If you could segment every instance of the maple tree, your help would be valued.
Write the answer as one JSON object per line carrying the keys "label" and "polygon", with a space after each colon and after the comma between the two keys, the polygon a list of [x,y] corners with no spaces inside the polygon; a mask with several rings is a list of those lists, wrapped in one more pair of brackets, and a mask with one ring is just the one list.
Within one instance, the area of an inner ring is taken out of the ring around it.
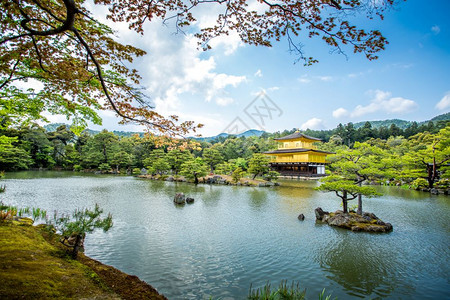
{"label": "maple tree", "polygon": [[[44,119],[43,112],[65,115],[73,121],[72,130],[80,132],[86,125],[87,120],[100,125],[101,120],[97,113],[98,109],[111,109],[125,122],[135,122],[146,125],[150,129],[171,134],[184,134],[201,126],[189,121],[180,123],[177,116],[162,116],[155,111],[139,84],[141,78],[137,71],[129,67],[135,57],[143,56],[145,51],[130,45],[125,45],[117,41],[111,28],[93,18],[84,0],[13,0],[1,2],[0,47],[0,125],[5,127],[15,123],[37,119]],[[308,38],[319,37],[334,50],[343,53],[344,45],[350,45],[355,53],[364,53],[369,60],[377,59],[377,53],[385,48],[387,41],[378,30],[367,31],[349,23],[349,15],[365,11],[370,19],[377,14],[381,19],[386,9],[394,5],[394,0],[375,1],[359,0],[319,0],[301,1],[281,0],[277,1],[259,0],[252,4],[244,0],[192,0],[188,1],[170,0],[94,0],[94,5],[105,5],[109,11],[107,18],[115,22],[127,22],[132,30],[144,34],[144,23],[157,18],[174,21],[177,29],[182,31],[187,26],[196,25],[195,8],[205,5],[218,6],[223,9],[217,16],[216,25],[199,29],[196,35],[202,48],[208,49],[210,40],[218,36],[227,35],[232,31],[237,32],[244,43],[255,45],[270,46],[273,41],[279,41],[283,36],[287,39],[289,47],[307,65],[318,61],[314,58],[306,56],[298,40],[302,40],[303,31]],[[31,79],[38,81],[43,87],[33,89],[30,84],[22,83]]]}

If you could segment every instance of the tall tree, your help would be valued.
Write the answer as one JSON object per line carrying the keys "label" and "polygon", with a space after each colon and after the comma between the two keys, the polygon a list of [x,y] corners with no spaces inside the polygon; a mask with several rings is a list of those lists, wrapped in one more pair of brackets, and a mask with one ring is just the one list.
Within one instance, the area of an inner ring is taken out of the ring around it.
{"label": "tall tree", "polygon": [[[144,55],[144,51],[130,45],[123,45],[115,39],[113,30],[93,18],[84,0],[13,0],[0,2],[2,17],[0,28],[0,99],[10,107],[3,112],[3,121],[25,119],[43,119],[42,111],[48,111],[65,115],[73,119],[75,125],[71,128],[79,133],[88,120],[97,124],[101,122],[96,109],[111,109],[125,121],[139,122],[159,131],[184,133],[197,127],[191,121],[179,123],[177,116],[163,117],[153,110],[148,100],[138,87],[141,78],[135,70],[125,66],[136,57]],[[109,12],[106,17],[114,21],[126,21],[131,29],[143,34],[144,22],[159,18],[166,21],[173,19],[178,31],[192,24],[198,24],[194,15],[198,6],[219,6],[224,10],[216,16],[217,23],[210,27],[200,28],[196,35],[199,39],[199,45],[205,49],[210,48],[209,41],[215,37],[228,34],[232,31],[236,32],[244,43],[255,45],[271,46],[273,42],[285,38],[290,49],[307,65],[318,61],[314,58],[305,54],[298,37],[320,38],[334,51],[342,53],[347,49],[356,53],[362,53],[370,60],[375,59],[388,42],[378,29],[367,31],[352,24],[348,16],[354,13],[365,13],[369,19],[378,16],[382,18],[385,11],[394,4],[394,0],[386,0],[375,5],[371,1],[359,0],[348,1],[334,0],[300,1],[281,0],[276,2],[265,0],[258,1],[257,9],[243,0],[179,1],[174,0],[162,1],[139,0],[133,1],[111,0],[96,0],[93,5],[105,5]],[[30,79],[40,82],[44,87],[38,90],[24,88],[16,84]]]}
{"label": "tall tree", "polygon": [[206,176],[208,168],[208,167],[201,158],[197,157],[197,158],[184,162],[181,167],[181,175],[182,175],[189,179],[193,179],[195,184],[199,184],[199,178],[205,176]]}
{"label": "tall tree", "polygon": [[420,177],[425,178],[428,182],[429,188],[433,188],[435,183],[439,178],[439,170],[442,166],[446,166],[450,160],[450,125],[445,128],[440,130],[438,134],[422,133],[415,135],[409,139],[409,152],[404,156],[405,168],[404,170],[399,170],[403,177],[408,177],[412,179]]}
{"label": "tall tree", "polygon": [[269,172],[270,169],[269,164],[270,158],[262,154],[258,153],[255,153],[249,161],[248,164],[248,172],[253,175],[253,179],[254,179],[259,175],[261,176]]}
{"label": "tall tree", "polygon": [[209,165],[211,173],[214,173],[214,169],[216,165],[222,162],[223,162],[223,158],[221,154],[217,149],[213,148],[208,148],[203,151],[203,155],[202,157],[205,163]]}

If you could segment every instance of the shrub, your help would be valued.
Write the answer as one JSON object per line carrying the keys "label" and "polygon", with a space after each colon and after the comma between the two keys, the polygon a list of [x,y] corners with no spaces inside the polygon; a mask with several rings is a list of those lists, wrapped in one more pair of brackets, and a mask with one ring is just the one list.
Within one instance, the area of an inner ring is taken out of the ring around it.
{"label": "shrub", "polygon": [[446,189],[450,188],[450,183],[449,179],[445,178],[446,179],[441,179],[437,182],[435,186],[436,186],[436,188],[442,189]]}
{"label": "shrub", "polygon": [[111,170],[111,169],[110,165],[106,163],[103,163],[99,165],[99,170],[103,172],[107,172]]}
{"label": "shrub", "polygon": [[81,165],[79,165],[77,164],[73,166],[74,171],[79,172],[83,169]]}
{"label": "shrub", "polygon": [[414,189],[418,190],[423,188],[427,188],[429,185],[427,180],[423,178],[417,178],[411,183],[411,187]]}

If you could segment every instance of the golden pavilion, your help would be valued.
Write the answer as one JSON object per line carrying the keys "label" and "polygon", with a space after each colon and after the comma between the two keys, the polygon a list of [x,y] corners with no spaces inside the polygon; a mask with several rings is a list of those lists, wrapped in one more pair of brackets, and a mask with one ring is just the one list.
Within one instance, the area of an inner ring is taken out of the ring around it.
{"label": "golden pavilion", "polygon": [[272,157],[270,164],[271,168],[284,176],[303,176],[312,177],[325,175],[326,156],[333,153],[319,150],[317,148],[313,143],[323,141],[320,139],[308,136],[297,131],[294,133],[274,140],[278,142],[278,149],[273,151],[265,152],[263,153]]}

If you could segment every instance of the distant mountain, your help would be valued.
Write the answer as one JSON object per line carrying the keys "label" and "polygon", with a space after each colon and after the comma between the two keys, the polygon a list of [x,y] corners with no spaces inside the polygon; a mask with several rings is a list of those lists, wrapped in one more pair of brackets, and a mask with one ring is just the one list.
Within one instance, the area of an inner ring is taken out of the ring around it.
{"label": "distant mountain", "polygon": [[[393,124],[402,129],[408,128],[413,122],[399,119],[389,119],[387,120],[369,121],[373,128],[385,127],[389,127]],[[418,122],[418,125],[425,124],[431,121],[435,123],[439,121],[450,121],[450,112],[433,117],[431,120],[429,120]],[[192,138],[198,141],[204,141],[209,142],[216,139],[222,138],[226,138],[231,135],[227,133],[221,133],[215,136],[205,137],[194,137]],[[261,136],[265,131],[253,129],[235,135],[236,137],[240,137]],[[111,131],[116,135],[124,137],[128,137],[137,134],[142,137],[145,133],[141,132],[115,131]],[[60,125],[68,125],[63,123],[51,123],[43,126],[48,132],[55,131]],[[357,129],[363,126],[367,121],[360,122],[354,123],[354,127]],[[100,132],[95,130],[86,129],[92,136]]]}
{"label": "distant mountain", "polygon": [[[261,136],[261,135],[266,132],[264,131],[253,129],[240,133],[233,136],[240,137],[247,137],[245,138],[252,136]],[[226,138],[231,135],[227,133],[221,133],[217,135],[209,137],[194,137],[193,139],[197,140],[198,141],[204,141],[208,142],[222,137],[222,138]]]}
{"label": "distant mountain", "polygon": [[[409,121],[397,119],[387,119],[389,120],[369,121],[371,124],[373,128],[385,127],[389,127],[393,124],[402,129],[405,129],[409,127],[413,122],[414,121]],[[442,114],[434,117],[430,120],[422,121],[423,122],[418,122],[417,121],[418,125],[425,124],[431,121],[435,123],[439,121],[445,121],[450,120],[450,112],[448,113]],[[362,121],[364,122],[360,122],[353,124],[356,129],[363,127],[366,122],[367,121]]]}
{"label": "distant mountain", "polygon": [[[138,135],[142,137],[145,134],[142,132],[135,132],[123,131],[119,131],[113,130],[115,131],[110,131],[118,136],[125,137],[129,137],[137,134]],[[70,125],[63,123],[50,123],[52,124],[47,124],[42,127],[45,129],[47,130],[45,131],[51,132],[56,131],[56,129],[60,126],[65,125],[70,127]],[[97,130],[88,129],[84,129],[91,135],[95,135],[99,133],[101,132]]]}
{"label": "distant mountain", "polygon": [[434,122],[440,121],[443,121],[450,120],[450,112],[444,114],[442,114],[435,117],[430,120]]}

